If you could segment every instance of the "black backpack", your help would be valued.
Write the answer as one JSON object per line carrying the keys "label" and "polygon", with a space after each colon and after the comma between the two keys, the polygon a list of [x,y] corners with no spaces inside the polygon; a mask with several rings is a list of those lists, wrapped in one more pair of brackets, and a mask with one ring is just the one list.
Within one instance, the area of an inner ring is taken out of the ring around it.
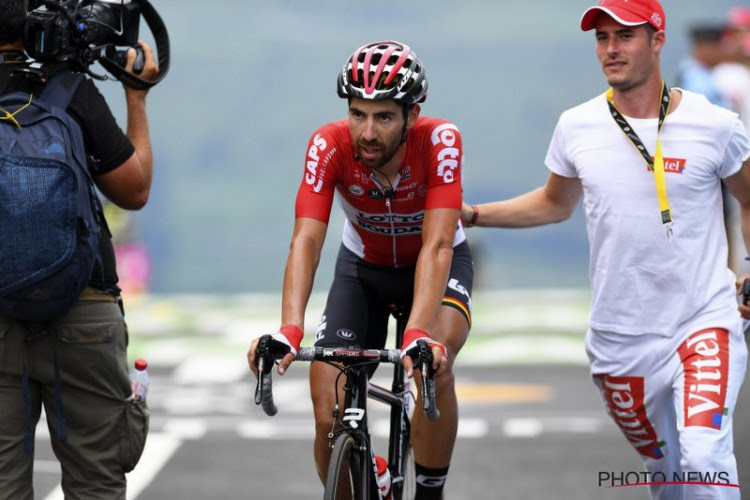
{"label": "black backpack", "polygon": [[64,71],[51,76],[39,97],[20,92],[0,96],[0,315],[31,321],[47,321],[65,315],[90,280],[95,264],[101,264],[99,240],[103,222],[101,205],[88,169],[82,133],[78,123],[65,111],[84,77],[79,73]]}

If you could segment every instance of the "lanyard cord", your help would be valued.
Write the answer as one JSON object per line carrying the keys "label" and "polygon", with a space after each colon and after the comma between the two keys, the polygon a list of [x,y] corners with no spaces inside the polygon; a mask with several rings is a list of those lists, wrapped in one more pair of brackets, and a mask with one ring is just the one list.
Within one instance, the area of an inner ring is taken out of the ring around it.
{"label": "lanyard cord", "polygon": [[642,156],[650,170],[654,172],[654,178],[662,223],[666,230],[668,239],[672,239],[672,229],[673,221],[667,195],[664,162],[660,136],[670,105],[670,89],[663,81],[660,103],[660,109],[658,125],[655,157],[651,157],[640,138],[614,104],[614,93],[611,87],[607,90],[606,95],[609,108],[614,120],[633,145]]}
{"label": "lanyard cord", "polygon": [[15,117],[16,113],[17,114],[26,108],[31,104],[33,96],[29,94],[29,99],[27,103],[20,107],[12,113],[7,110],[3,108],[0,108],[0,112],[4,113],[4,115],[0,116],[0,120],[7,120],[11,122],[17,126],[15,127],[21,128],[20,124]]}

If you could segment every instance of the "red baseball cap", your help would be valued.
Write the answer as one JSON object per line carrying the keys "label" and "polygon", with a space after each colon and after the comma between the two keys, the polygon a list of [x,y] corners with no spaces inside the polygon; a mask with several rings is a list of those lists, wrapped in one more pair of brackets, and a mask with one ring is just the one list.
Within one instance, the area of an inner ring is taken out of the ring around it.
{"label": "red baseball cap", "polygon": [[730,10],[727,19],[727,23],[730,28],[741,29],[750,29],[750,7],[736,6]]}
{"label": "red baseball cap", "polygon": [[657,0],[601,0],[598,5],[590,8],[586,10],[581,19],[581,30],[586,31],[594,29],[600,14],[605,13],[621,24],[627,26],[635,26],[644,24],[648,24],[658,31],[665,29],[666,21],[664,10]]}

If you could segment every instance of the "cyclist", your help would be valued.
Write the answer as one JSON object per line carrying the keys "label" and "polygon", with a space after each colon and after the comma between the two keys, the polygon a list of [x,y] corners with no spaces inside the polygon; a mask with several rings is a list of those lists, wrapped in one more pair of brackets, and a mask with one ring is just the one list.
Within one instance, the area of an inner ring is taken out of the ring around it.
{"label": "cyclist", "polygon": [[[440,420],[430,424],[420,407],[414,414],[412,430],[418,499],[441,499],[456,435],[458,415],[452,367],[469,331],[473,263],[460,221],[462,146],[460,133],[454,124],[441,119],[420,116],[420,105],[426,98],[428,86],[423,65],[409,46],[392,40],[365,44],[352,54],[338,76],[338,96],[348,99],[348,119],[331,122],[316,130],[309,142],[303,179],[297,195],[295,224],[284,277],[281,328],[273,337],[288,350],[278,368],[282,375],[295,357],[303,336],[304,315],[325,236],[335,191],[346,216],[343,237],[325,310],[316,334],[315,346],[357,345],[367,348],[384,347],[390,306],[400,305],[411,309],[401,349],[405,368],[410,377],[417,338],[428,338],[433,351]],[[316,425],[314,456],[320,480],[325,481],[330,453],[329,434],[333,428],[334,385],[338,369],[323,363],[313,363],[309,373]],[[257,374],[255,338],[248,352],[249,367]]]}

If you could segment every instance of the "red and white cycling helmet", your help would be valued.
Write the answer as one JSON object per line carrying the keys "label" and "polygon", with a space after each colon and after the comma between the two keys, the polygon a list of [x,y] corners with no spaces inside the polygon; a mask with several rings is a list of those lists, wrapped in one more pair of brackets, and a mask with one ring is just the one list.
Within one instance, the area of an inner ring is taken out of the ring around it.
{"label": "red and white cycling helmet", "polygon": [[358,98],[374,100],[383,100],[392,99],[401,104],[409,106],[422,102],[426,99],[428,86],[424,67],[410,47],[400,42],[388,40],[366,44],[355,51],[344,66],[339,74],[337,87],[338,95],[343,98]]}

